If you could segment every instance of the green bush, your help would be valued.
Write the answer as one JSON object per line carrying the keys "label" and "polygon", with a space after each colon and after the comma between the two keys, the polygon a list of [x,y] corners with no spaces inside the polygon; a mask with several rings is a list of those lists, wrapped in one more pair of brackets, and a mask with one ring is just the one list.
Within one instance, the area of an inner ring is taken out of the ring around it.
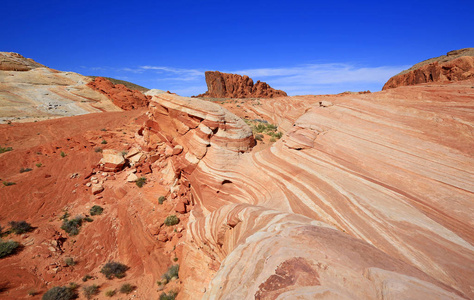
{"label": "green bush", "polygon": [[93,150],[97,153],[99,153],[103,152],[103,149],[101,147],[97,147]]}
{"label": "green bush", "polygon": [[116,294],[116,290],[109,290],[105,292],[105,295],[108,297],[112,297]]}
{"label": "green bush", "polygon": [[53,287],[53,288],[49,290],[43,295],[42,300],[68,300],[75,299],[77,296],[72,289],[62,286],[64,287]]}
{"label": "green bush", "polygon": [[107,144],[107,142],[104,138],[101,143],[102,144]]}
{"label": "green bush", "polygon": [[94,285],[83,287],[83,291],[84,295],[87,299],[91,299],[93,296],[98,294],[99,292],[99,287],[97,285],[93,284]]}
{"label": "green bush", "polygon": [[25,221],[21,221],[15,222],[17,221],[13,221],[9,222],[9,224],[11,227],[10,231],[18,235],[21,234],[31,231],[33,229],[30,224]]}
{"label": "green bush", "polygon": [[129,269],[128,268],[127,266],[118,262],[111,261],[111,262],[106,263],[100,272],[105,275],[107,279],[111,279],[115,277],[118,278],[122,278],[125,276],[125,272]]}
{"label": "green bush", "polygon": [[159,204],[164,204],[162,203],[166,200],[165,196],[160,196],[158,199]]}
{"label": "green bush", "polygon": [[36,165],[38,168],[42,166],[42,163],[37,163]]}
{"label": "green bush", "polygon": [[0,154],[3,153],[10,151],[14,150],[11,148],[13,147],[5,147],[7,148],[0,147]]}
{"label": "green bush", "polygon": [[164,224],[167,226],[172,226],[178,224],[180,220],[179,219],[176,215],[171,215],[169,216],[165,219]]}
{"label": "green bush", "polygon": [[30,168],[21,168],[19,172],[22,173],[29,172],[33,170]]}
{"label": "green bush", "polygon": [[123,284],[120,288],[120,293],[127,294],[131,293],[134,289],[134,288],[131,284],[125,283],[127,284]]}
{"label": "green bush", "polygon": [[61,229],[65,230],[70,236],[72,236],[77,235],[82,224],[83,218],[79,216],[78,216],[73,219],[69,220],[68,219],[64,219]]}
{"label": "green bush", "polygon": [[60,153],[61,158],[62,157],[64,157],[68,155],[62,151]]}
{"label": "green bush", "polygon": [[273,136],[270,140],[270,142],[274,143],[275,141],[276,143],[276,140]]}
{"label": "green bush", "polygon": [[168,293],[163,292],[160,296],[159,299],[160,300],[175,300],[177,295],[177,292],[173,291],[172,291]]}
{"label": "green bush", "polygon": [[141,177],[135,181],[137,186],[140,188],[144,186],[143,185],[146,183],[146,179],[145,177]]}
{"label": "green bush", "polygon": [[75,263],[74,258],[70,257],[68,257],[64,259],[64,262],[67,264],[65,265],[72,266],[76,265],[76,261]]}
{"label": "green bush", "polygon": [[97,215],[101,215],[103,211],[103,208],[101,206],[95,205],[90,209],[90,213],[92,216]]}
{"label": "green bush", "polygon": [[264,136],[261,134],[256,134],[255,136],[255,140],[262,141]]}
{"label": "green bush", "polygon": [[19,243],[15,241],[10,240],[8,241],[2,241],[0,238],[0,258],[2,258],[10,255],[15,253],[18,247],[19,247]]}
{"label": "green bush", "polygon": [[3,181],[4,186],[11,186],[17,184],[14,182]]}
{"label": "green bush", "polygon": [[87,274],[83,276],[82,280],[83,282],[87,282],[88,280],[94,278],[88,274]]}
{"label": "green bush", "polygon": [[179,264],[175,264],[177,265],[172,265],[165,274],[163,274],[162,278],[166,280],[168,283],[171,279],[175,278],[178,279],[179,277]]}

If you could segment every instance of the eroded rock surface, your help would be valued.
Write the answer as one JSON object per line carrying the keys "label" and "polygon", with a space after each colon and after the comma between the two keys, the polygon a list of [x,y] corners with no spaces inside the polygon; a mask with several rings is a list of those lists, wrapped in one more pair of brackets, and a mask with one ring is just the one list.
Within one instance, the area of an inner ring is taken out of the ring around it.
{"label": "eroded rock surface", "polygon": [[9,52],[0,52],[0,71],[28,71],[35,68],[42,67],[46,67],[38,63],[17,53]]}
{"label": "eroded rock surface", "polygon": [[417,64],[412,67],[389,79],[382,89],[384,90],[401,86],[415,85],[423,83],[436,82],[456,81],[468,79],[474,77],[474,48],[466,48],[464,49],[456,50],[449,52],[445,55],[427,60]]}
{"label": "eroded rock surface", "polygon": [[108,80],[102,77],[96,77],[94,80],[88,83],[88,86],[94,89],[107,96],[116,105],[122,109],[129,110],[147,106],[151,96],[144,95],[143,93],[137,90],[132,90],[128,88],[122,84],[114,84]]}
{"label": "eroded rock surface", "polygon": [[[194,203],[186,251],[186,264],[182,270],[187,278],[182,296],[191,299],[205,286],[204,299],[222,299],[236,295],[241,299],[277,299],[301,297],[382,299],[387,297],[404,298],[443,298],[452,299],[473,297],[470,278],[474,277],[474,237],[471,226],[474,169],[472,127],[473,79],[437,86],[403,87],[378,93],[313,97],[301,108],[290,98],[281,98],[303,113],[281,139],[266,150],[230,157],[224,165],[217,159],[204,159],[223,157],[224,148],[210,147],[203,160],[195,160],[196,166],[190,173],[180,173],[189,180]],[[310,283],[288,275],[291,279],[279,282],[274,275],[291,271],[318,274]],[[295,225],[293,219],[302,215],[309,218],[306,225]],[[322,236],[326,236],[336,243],[322,242]],[[149,131],[149,141],[157,134]],[[246,204],[245,209],[232,203]],[[172,115],[163,110],[162,115]],[[181,132],[189,132],[185,126]]]}
{"label": "eroded rock surface", "polygon": [[28,122],[60,117],[80,115],[108,111],[120,111],[121,109],[115,105],[104,95],[91,89],[86,84],[92,79],[73,72],[62,72],[51,69],[15,53],[0,52],[0,123],[12,121],[17,122]]}
{"label": "eroded rock surface", "polygon": [[280,90],[276,90],[270,87],[267,83],[258,81],[254,84],[253,80],[246,75],[242,76],[237,74],[222,73],[218,71],[206,71],[205,73],[206,83],[208,87],[208,91],[206,93],[196,96],[199,97],[226,98],[271,98],[283,96],[288,96],[285,92]]}

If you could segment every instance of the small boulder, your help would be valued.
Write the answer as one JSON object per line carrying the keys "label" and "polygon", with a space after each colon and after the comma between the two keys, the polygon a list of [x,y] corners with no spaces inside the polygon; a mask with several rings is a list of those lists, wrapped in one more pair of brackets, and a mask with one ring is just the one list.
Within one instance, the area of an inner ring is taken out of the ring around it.
{"label": "small boulder", "polygon": [[101,165],[103,170],[109,172],[115,172],[120,171],[123,167],[125,163],[125,159],[123,156],[122,152],[116,150],[110,149],[104,149],[102,153],[103,157],[100,162]]}
{"label": "small boulder", "polygon": [[93,184],[92,187],[92,194],[95,195],[101,193],[104,189],[104,187],[100,184]]}
{"label": "small boulder", "polygon": [[138,176],[136,174],[132,173],[130,173],[127,178],[126,180],[129,182],[134,182],[138,180]]}
{"label": "small boulder", "polygon": [[184,203],[182,202],[178,202],[175,208],[175,211],[182,214],[186,213],[186,207]]}

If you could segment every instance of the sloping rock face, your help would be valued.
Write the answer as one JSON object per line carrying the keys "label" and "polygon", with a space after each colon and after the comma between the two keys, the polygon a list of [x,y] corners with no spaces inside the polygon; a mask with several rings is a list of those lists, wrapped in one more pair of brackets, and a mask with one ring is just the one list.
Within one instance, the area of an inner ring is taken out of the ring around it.
{"label": "sloping rock face", "polygon": [[205,73],[206,83],[208,87],[208,91],[206,93],[196,96],[199,97],[226,98],[272,98],[276,97],[287,96],[285,92],[280,90],[276,90],[270,87],[267,83],[258,81],[254,84],[253,80],[246,75],[242,76],[237,74],[222,73],[218,71],[206,71]]}
{"label": "sloping rock face", "polygon": [[86,84],[92,79],[73,72],[62,72],[51,69],[15,53],[0,52],[0,123],[12,122],[27,122],[38,121],[46,119],[95,113],[107,111],[122,111],[115,105],[104,95],[90,88]]}
{"label": "sloping rock face", "polygon": [[389,79],[382,89],[384,90],[401,86],[405,86],[431,82],[442,82],[463,80],[474,77],[474,48],[464,48],[466,49],[456,50],[449,52],[445,55],[427,60],[417,64],[411,68]]}
{"label": "sloping rock face", "polygon": [[282,113],[291,117],[275,116],[271,118],[292,122],[282,139],[263,151],[247,153],[251,146],[246,128],[232,117],[223,119],[213,126],[218,109],[190,99],[168,95],[152,98],[149,119],[137,137],[152,148],[164,140],[172,149],[177,143],[185,148],[162,174],[174,174],[172,180],[186,179],[194,205],[188,227],[179,278],[186,278],[179,296],[185,299],[334,299],[420,299],[425,298],[458,299],[474,297],[471,287],[474,274],[474,235],[472,230],[474,161],[473,117],[474,80],[467,80],[440,86],[403,87],[373,94],[309,97],[303,106],[304,99],[281,98]]}
{"label": "sloping rock face", "polygon": [[46,67],[38,63],[17,53],[9,52],[0,52],[0,71],[28,71],[32,69],[42,67]]}
{"label": "sloping rock face", "polygon": [[145,95],[141,92],[137,90],[132,90],[128,88],[122,84],[114,84],[108,80],[102,77],[97,77],[92,81],[88,83],[88,86],[102,93],[108,97],[113,103],[119,107],[124,110],[130,110],[138,108],[147,106],[151,97]]}

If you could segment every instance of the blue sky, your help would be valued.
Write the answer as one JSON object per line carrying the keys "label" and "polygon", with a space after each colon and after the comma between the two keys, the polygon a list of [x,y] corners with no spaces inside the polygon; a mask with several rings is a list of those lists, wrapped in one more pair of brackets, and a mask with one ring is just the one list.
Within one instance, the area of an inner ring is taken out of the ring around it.
{"label": "blue sky", "polygon": [[420,61],[443,54],[451,50],[474,46],[474,1],[296,1],[186,1],[29,1],[15,0],[2,3],[0,51],[17,52],[55,69],[93,75],[107,76],[130,81],[147,87],[168,90],[187,96],[207,91],[203,71],[214,70],[250,75],[254,80],[265,81],[275,88],[283,89],[291,95],[304,94],[319,94],[366,90],[378,91],[389,77]]}

